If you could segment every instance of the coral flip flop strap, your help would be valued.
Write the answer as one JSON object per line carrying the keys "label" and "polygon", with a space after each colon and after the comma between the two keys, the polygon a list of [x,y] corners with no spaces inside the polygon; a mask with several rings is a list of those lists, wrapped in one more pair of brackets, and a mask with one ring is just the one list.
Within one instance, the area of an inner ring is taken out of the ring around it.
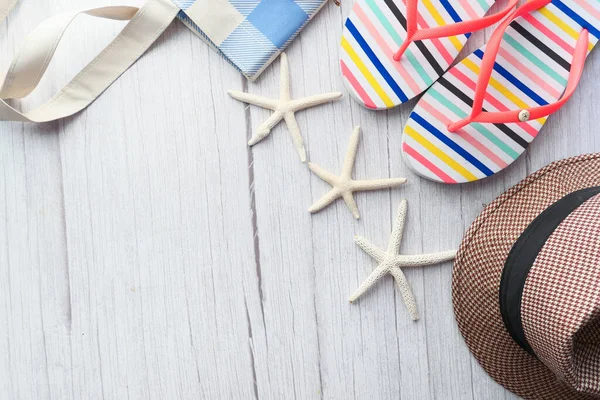
{"label": "coral flip flop strap", "polygon": [[395,61],[399,61],[406,50],[412,42],[428,39],[447,37],[460,35],[481,30],[498,22],[504,18],[517,4],[519,0],[511,0],[505,9],[495,14],[473,20],[463,21],[452,24],[430,28],[422,29],[418,30],[418,19],[419,15],[418,8],[419,0],[406,0],[407,37],[393,57]]}
{"label": "coral flip flop strap", "polygon": [[480,68],[479,77],[476,85],[472,111],[468,117],[448,125],[448,131],[455,132],[473,122],[499,124],[525,122],[531,119],[538,119],[549,115],[555,112],[567,102],[574,92],[581,77],[588,52],[589,38],[588,30],[582,29],[572,56],[572,62],[566,88],[560,99],[553,103],[542,106],[527,109],[499,112],[483,112],[483,103],[503,37],[505,31],[513,20],[547,5],[552,0],[530,0],[517,10],[498,27],[491,37],[486,47]]}
{"label": "coral flip flop strap", "polygon": [[[149,0],[142,8],[119,6],[106,7],[58,15],[43,22],[26,38],[21,50],[14,58],[0,90],[0,120],[30,122],[46,122],[72,115],[88,106],[140,57],[170,24],[175,18],[180,9],[169,0]],[[117,37],[66,86],[50,100],[41,106],[31,111],[23,113],[10,106],[5,100],[25,97],[37,86],[46,70],[62,36],[75,18],[84,13],[94,17],[129,21]]]}

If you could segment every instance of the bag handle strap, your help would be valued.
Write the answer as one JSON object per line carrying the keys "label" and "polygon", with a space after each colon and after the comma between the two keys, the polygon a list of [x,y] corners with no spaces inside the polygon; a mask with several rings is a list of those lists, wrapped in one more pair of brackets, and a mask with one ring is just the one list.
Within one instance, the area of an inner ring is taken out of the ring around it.
{"label": "bag handle strap", "polygon": [[[0,90],[0,120],[30,122],[46,122],[73,115],[88,106],[140,57],[164,31],[176,17],[180,9],[169,0],[149,0],[142,8],[119,6],[106,7],[59,15],[42,22],[26,39],[21,50],[14,58]],[[82,14],[86,14],[95,17],[129,21],[117,37],[68,84],[50,100],[36,109],[23,113],[10,106],[5,100],[11,98],[21,98],[27,96],[39,83],[49,64],[64,33],[75,18]]]}
{"label": "bag handle strap", "polygon": [[78,12],[68,13],[55,16],[44,21],[26,38],[19,53],[14,57],[4,81],[3,85],[0,89],[0,98],[5,99],[23,98],[28,95],[36,88],[44,74],[65,32],[70,25],[79,15],[84,14],[96,17],[117,20],[131,20],[140,9],[133,7],[107,7]]}
{"label": "bag handle strap", "polygon": [[18,0],[0,0],[0,23],[7,17],[10,12],[15,6]]}

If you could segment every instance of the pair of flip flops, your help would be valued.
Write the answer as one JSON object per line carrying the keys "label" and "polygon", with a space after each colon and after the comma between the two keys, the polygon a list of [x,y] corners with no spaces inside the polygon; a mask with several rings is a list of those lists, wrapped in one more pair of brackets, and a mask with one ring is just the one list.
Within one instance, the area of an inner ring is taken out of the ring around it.
{"label": "pair of flip flops", "polygon": [[[519,7],[516,0],[511,0],[506,8],[492,15],[484,16],[495,1],[491,0],[357,0],[346,22],[341,43],[341,71],[349,90],[360,103],[369,109],[387,109],[395,107],[424,92],[407,122],[403,136],[403,156],[409,166],[418,174],[429,179],[445,183],[459,183],[475,181],[492,175],[507,167],[522,154],[539,132],[549,116],[560,108],[572,95],[580,79],[586,58],[600,36],[600,0],[528,0]],[[450,68],[472,32],[500,22],[487,44]]]}

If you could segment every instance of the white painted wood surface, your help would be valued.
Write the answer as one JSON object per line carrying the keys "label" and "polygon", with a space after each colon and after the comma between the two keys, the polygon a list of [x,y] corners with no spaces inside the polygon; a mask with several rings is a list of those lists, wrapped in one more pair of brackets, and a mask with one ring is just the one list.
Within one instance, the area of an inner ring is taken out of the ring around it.
{"label": "white painted wood surface", "polygon": [[[249,150],[245,143],[252,131],[269,114],[262,109],[246,107],[225,95],[228,88],[275,96],[278,92],[278,62],[252,85],[183,26],[177,22],[141,60],[87,110],[72,118],[42,126],[0,123],[0,399],[350,399],[511,399],[515,397],[493,382],[470,355],[455,325],[450,298],[451,264],[405,272],[417,298],[422,320],[411,323],[390,277],[352,306],[346,300],[375,264],[353,244],[353,234],[362,234],[381,246],[387,243],[395,211],[402,197],[409,200],[409,215],[402,249],[406,253],[429,252],[456,248],[464,232],[485,204],[531,172],[559,158],[600,150],[597,106],[600,102],[598,52],[592,55],[577,93],[565,108],[551,118],[543,132],[523,157],[501,174],[481,182],[462,186],[443,186],[420,179],[408,170],[400,158],[401,130],[414,102],[391,112],[365,111],[349,98],[297,114],[311,160],[327,168],[339,168],[353,127],[360,124],[364,129],[355,171],[356,178],[406,176],[410,181],[401,189],[356,195],[363,219],[355,221],[341,201],[311,217],[306,208],[329,188],[300,163],[284,125],[275,128],[271,137]],[[341,9],[330,3],[288,48],[294,95],[301,96],[343,88],[337,65],[339,36],[352,2],[344,0]],[[121,24],[105,22],[90,26],[85,19],[72,28],[41,86],[24,106],[40,103],[70,79],[118,30]],[[111,3],[107,0],[24,0],[0,29],[0,49],[5,67],[25,34],[43,19],[62,10]],[[483,43],[484,34],[475,34],[470,47]]]}

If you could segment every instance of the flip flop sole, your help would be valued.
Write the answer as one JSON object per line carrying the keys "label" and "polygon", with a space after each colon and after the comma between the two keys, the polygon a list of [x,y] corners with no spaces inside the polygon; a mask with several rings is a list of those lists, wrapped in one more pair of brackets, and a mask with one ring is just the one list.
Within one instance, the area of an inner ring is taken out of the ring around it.
{"label": "flip flop sole", "polygon": [[[471,110],[480,64],[485,51],[483,46],[445,73],[422,97],[409,118],[403,134],[403,155],[406,162],[417,174],[432,180],[447,183],[462,183],[478,180],[492,175],[507,167],[519,157],[538,134],[547,118],[512,124],[484,124],[474,123],[453,134],[447,131],[448,124],[468,116]],[[554,102],[560,98],[566,86],[571,64],[572,54],[580,32],[585,27],[590,33],[590,52],[600,37],[600,0],[554,0],[547,6],[528,15],[516,19],[505,32],[484,101],[484,111],[503,111],[529,108]]]}
{"label": "flip flop sole", "polygon": [[[360,104],[370,109],[387,109],[395,107],[411,99],[425,90],[445,72],[455,59],[466,42],[468,35],[455,36],[412,43],[400,61],[393,61],[393,55],[400,47],[406,37],[406,4],[400,0],[356,0],[352,12],[346,20],[341,41],[340,64],[343,79],[349,91]],[[495,0],[421,0],[419,4],[419,26],[423,28],[439,26],[483,17]]]}

